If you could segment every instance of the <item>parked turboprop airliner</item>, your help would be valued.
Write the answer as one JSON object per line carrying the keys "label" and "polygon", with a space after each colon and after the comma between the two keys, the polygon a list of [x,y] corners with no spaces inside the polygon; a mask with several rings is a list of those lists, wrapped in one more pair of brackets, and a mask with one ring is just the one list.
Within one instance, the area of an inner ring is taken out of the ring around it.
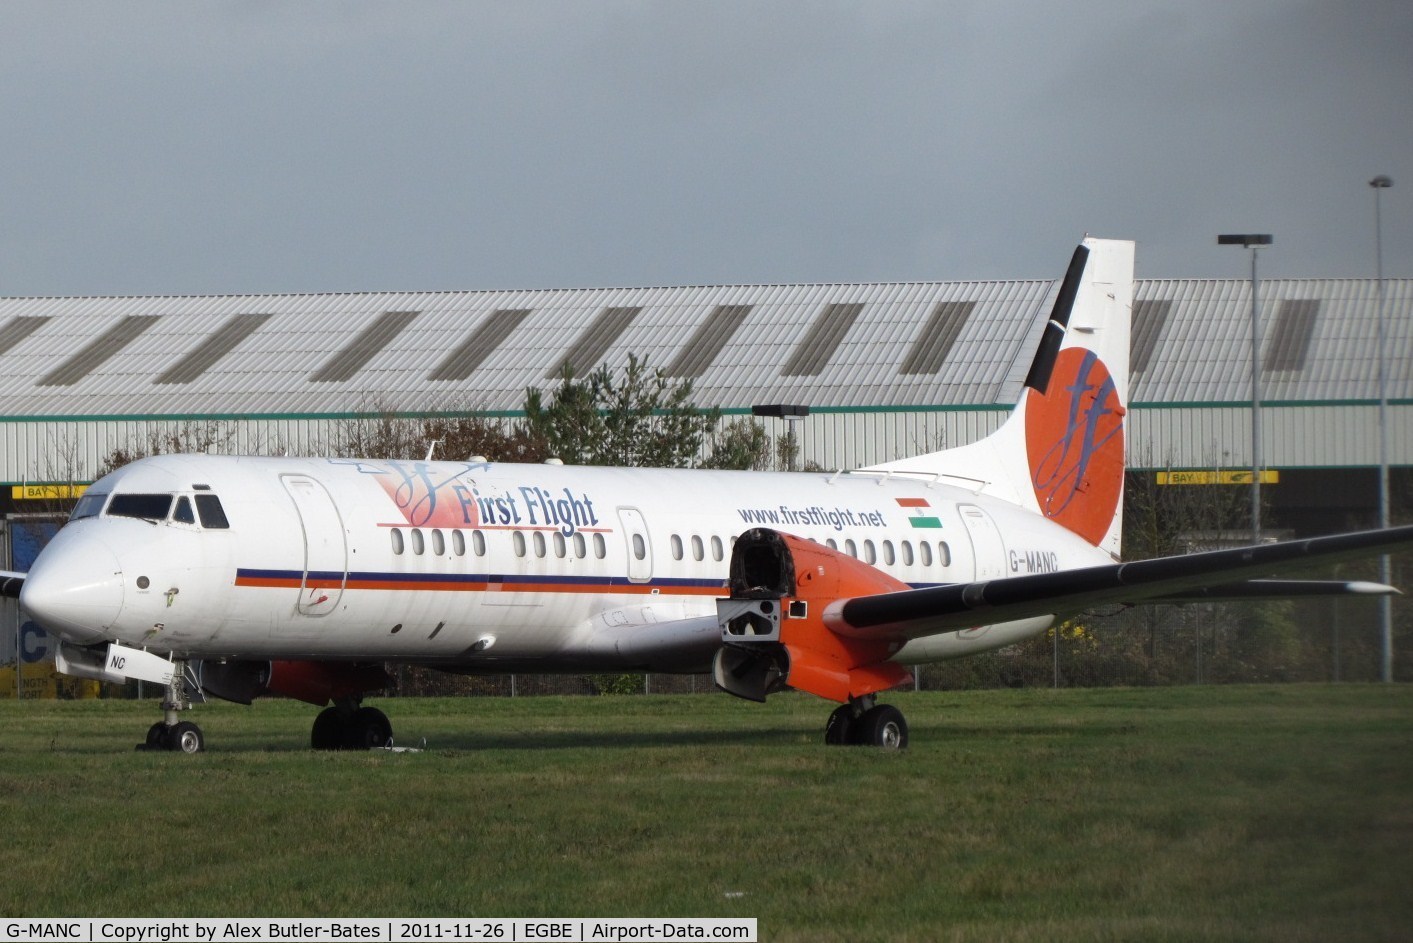
{"label": "parked turboprop airliner", "polygon": [[989,651],[1043,632],[1058,619],[1093,605],[1328,592],[1393,592],[1380,585],[1259,579],[1290,567],[1373,554],[1413,544],[1413,526],[1130,563],[1119,561],[1133,243],[1087,238],[1074,254],[1016,407],[1001,429],[974,444],[843,474],[769,473],[426,461],[166,455],[135,462],[95,482],[28,574],[5,574],[6,593],[62,641],[56,663],[64,673],[116,682],[138,678],[167,685],[163,718],[149,730],[145,746],[194,752],[203,748],[202,732],[179,713],[206,694],[243,702],[274,693],[328,706],[313,722],[314,748],[379,747],[392,740],[389,719],[361,699],[386,685],[385,663],[419,664],[452,672],[711,671],[721,689],[751,700],[791,687],[840,703],[825,726],[827,743],[904,747],[909,734],[902,714],[875,696],[910,679],[905,666]]}

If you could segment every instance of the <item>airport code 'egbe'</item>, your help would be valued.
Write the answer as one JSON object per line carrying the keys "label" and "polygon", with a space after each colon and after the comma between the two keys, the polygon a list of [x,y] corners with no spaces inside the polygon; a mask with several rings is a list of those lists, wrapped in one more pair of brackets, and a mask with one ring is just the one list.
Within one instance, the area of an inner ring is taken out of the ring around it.
{"label": "airport code 'egbe'", "polygon": [[222,941],[297,941],[354,940],[411,943],[418,941],[492,941],[498,943],[550,940],[571,943],[578,941],[604,941],[622,943],[629,941],[724,940],[752,943],[757,939],[756,918],[500,918],[467,920],[312,919],[189,918],[180,920],[146,919],[89,920],[85,919],[10,920],[1,925],[6,942],[65,940],[87,943],[218,943]]}

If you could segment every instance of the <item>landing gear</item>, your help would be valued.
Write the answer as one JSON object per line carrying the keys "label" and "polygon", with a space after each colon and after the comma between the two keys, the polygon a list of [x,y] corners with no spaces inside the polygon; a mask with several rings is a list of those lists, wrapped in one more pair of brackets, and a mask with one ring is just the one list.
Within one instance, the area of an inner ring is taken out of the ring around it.
{"label": "landing gear", "polygon": [[189,672],[185,661],[175,661],[172,676],[161,704],[165,718],[149,727],[144,743],[136,745],[138,750],[161,750],[194,754],[204,751],[204,735],[197,724],[187,721],[178,721],[179,712],[191,708],[192,702],[188,690],[200,692]]}
{"label": "landing gear", "polygon": [[311,733],[311,748],[318,750],[365,750],[385,747],[391,744],[393,737],[391,725],[386,715],[376,708],[358,706],[358,700],[348,699],[327,708],[316,717]]}
{"label": "landing gear", "polygon": [[833,711],[827,722],[825,732],[825,742],[829,745],[847,745],[851,743],[850,736],[855,722],[855,705],[846,703]]}
{"label": "landing gear", "polygon": [[908,741],[908,727],[902,712],[890,705],[877,705],[871,695],[843,704],[831,714],[826,725],[825,742],[830,745],[862,745],[894,750],[906,749]]}

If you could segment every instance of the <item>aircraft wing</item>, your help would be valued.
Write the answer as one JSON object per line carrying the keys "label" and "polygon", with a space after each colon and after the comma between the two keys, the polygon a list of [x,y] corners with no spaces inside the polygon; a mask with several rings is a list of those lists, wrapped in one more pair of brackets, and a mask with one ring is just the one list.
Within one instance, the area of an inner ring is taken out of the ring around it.
{"label": "aircraft wing", "polygon": [[[1316,564],[1366,557],[1413,547],[1413,525],[1233,549],[1205,552],[1056,572],[839,599],[828,606],[823,617],[826,627],[842,636],[864,639],[908,639],[1044,615],[1061,616],[1097,605],[1189,601],[1193,599],[1259,598],[1309,594],[1294,587],[1298,581],[1276,581],[1264,586],[1259,577]],[[1362,592],[1382,592],[1380,584],[1362,584]]]}
{"label": "aircraft wing", "polygon": [[1394,586],[1368,581],[1342,580],[1294,580],[1258,579],[1190,590],[1146,599],[1146,603],[1171,603],[1182,604],[1196,602],[1227,601],[1247,601],[1263,599],[1287,599],[1320,596],[1369,596],[1402,594]]}
{"label": "aircraft wing", "polygon": [[18,598],[20,590],[27,574],[18,572],[0,570],[0,597],[9,598]]}

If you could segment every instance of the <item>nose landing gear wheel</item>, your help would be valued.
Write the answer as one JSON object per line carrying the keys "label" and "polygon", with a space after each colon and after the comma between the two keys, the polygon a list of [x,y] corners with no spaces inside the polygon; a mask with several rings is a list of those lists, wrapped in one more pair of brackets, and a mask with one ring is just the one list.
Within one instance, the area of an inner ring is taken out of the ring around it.
{"label": "nose landing gear wheel", "polygon": [[171,725],[159,721],[149,728],[144,743],[138,745],[137,750],[178,752],[192,754],[204,751],[204,735],[197,724],[190,722],[182,722]]}
{"label": "nose landing gear wheel", "polygon": [[200,729],[194,722],[181,722],[171,729],[169,735],[171,744],[169,749],[189,754],[198,753],[204,751],[204,737]]}
{"label": "nose landing gear wheel", "polygon": [[165,718],[149,727],[144,742],[136,746],[138,750],[160,750],[193,754],[204,751],[204,736],[200,728],[195,723],[177,720],[179,713],[191,708],[193,696],[204,699],[196,676],[190,672],[185,661],[174,658],[172,675],[167,684],[167,691],[160,705]]}

